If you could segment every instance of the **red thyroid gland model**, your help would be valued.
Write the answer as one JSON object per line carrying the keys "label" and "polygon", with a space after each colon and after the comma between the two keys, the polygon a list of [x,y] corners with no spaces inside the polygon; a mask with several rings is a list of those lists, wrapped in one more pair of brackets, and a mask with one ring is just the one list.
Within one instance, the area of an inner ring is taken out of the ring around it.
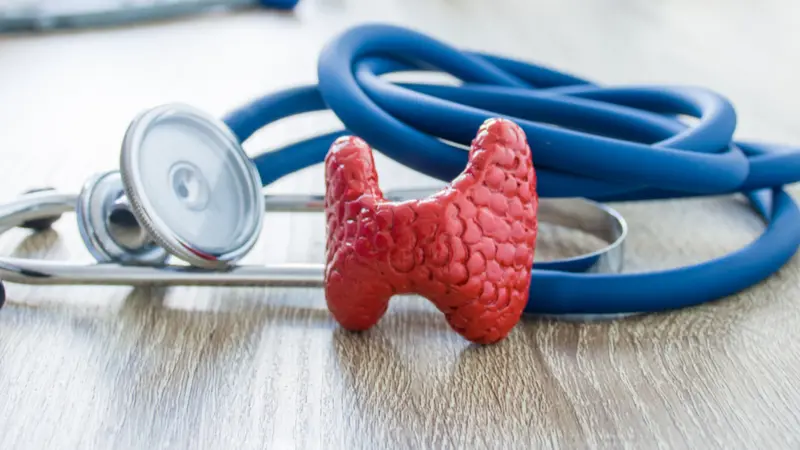
{"label": "red thyroid gland model", "polygon": [[537,207],[536,178],[526,137],[518,125],[502,118],[484,121],[472,143],[466,168],[449,186],[425,199],[391,202],[385,199],[379,185],[371,148],[359,137],[341,137],[333,144],[325,158],[327,239],[326,248],[325,294],[328,307],[335,319],[347,330],[365,330],[376,324],[386,311],[391,297],[396,294],[418,294],[430,300],[444,315],[451,328],[470,341],[481,344],[490,344],[504,339],[519,321],[528,299],[537,233]]}

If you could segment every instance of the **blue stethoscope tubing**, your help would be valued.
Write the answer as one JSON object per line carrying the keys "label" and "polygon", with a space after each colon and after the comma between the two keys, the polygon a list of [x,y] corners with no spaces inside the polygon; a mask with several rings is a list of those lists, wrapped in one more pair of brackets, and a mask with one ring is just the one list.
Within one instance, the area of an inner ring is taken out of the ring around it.
{"label": "blue stethoscope tubing", "polygon": [[[694,265],[659,271],[621,274],[581,273],[579,269],[538,262],[533,269],[527,313],[548,315],[646,313],[687,307],[730,296],[764,280],[790,261],[800,245],[800,211],[783,186],[800,180],[800,151],[770,144],[735,142],[736,115],[731,104],[720,95],[703,88],[672,86],[602,87],[576,77],[540,66],[485,54],[464,52],[414,31],[390,25],[371,24],[349,29],[324,48],[318,60],[318,85],[293,88],[262,97],[226,116],[224,120],[242,142],[271,122],[297,114],[331,109],[347,128],[258,155],[253,160],[265,186],[293,172],[322,162],[332,141],[344,134],[358,135],[384,155],[416,171],[449,182],[465,168],[468,153],[453,143],[468,146],[480,124],[490,117],[504,117],[516,121],[525,132],[530,143],[541,197],[582,197],[598,201],[632,201],[743,193],[767,223],[764,232],[749,245],[722,257]],[[460,86],[392,83],[379,75],[408,70],[434,70],[448,73],[464,82]],[[681,115],[698,118],[693,124],[682,121]]]}

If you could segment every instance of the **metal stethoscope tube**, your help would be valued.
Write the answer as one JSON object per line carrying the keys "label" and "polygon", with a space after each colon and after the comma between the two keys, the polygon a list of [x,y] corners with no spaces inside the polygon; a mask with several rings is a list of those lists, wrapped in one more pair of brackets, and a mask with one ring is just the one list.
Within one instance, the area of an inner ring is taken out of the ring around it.
{"label": "metal stethoscope tube", "polygon": [[[322,287],[324,264],[233,265],[224,270],[205,269],[182,265],[157,265],[123,264],[110,262],[86,263],[26,259],[22,258],[0,257],[0,280],[31,285],[165,285]],[[546,201],[540,203],[539,218],[544,222],[571,228],[579,228],[609,243],[606,247],[589,254],[553,262],[538,263],[544,266],[577,263],[584,266],[590,260],[591,268],[582,267],[585,271],[618,272],[622,267],[623,242],[627,234],[627,226],[622,217],[612,209],[592,202],[578,199]],[[0,233],[39,220],[51,220],[67,212],[73,211],[79,199],[78,195],[44,191],[24,195],[10,203],[0,206]],[[265,213],[288,212],[323,212],[324,198],[318,195],[265,195],[264,199]],[[406,189],[386,192],[386,198],[392,201],[402,201],[423,197],[431,193],[435,189]]]}

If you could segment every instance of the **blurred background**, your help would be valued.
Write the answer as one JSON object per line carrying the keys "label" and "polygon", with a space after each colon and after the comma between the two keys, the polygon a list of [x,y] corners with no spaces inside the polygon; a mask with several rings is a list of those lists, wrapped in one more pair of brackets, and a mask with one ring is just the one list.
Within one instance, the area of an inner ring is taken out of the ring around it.
{"label": "blurred background", "polygon": [[[736,1],[558,0],[302,0],[291,10],[292,1],[275,0],[282,8],[247,5],[258,1],[233,0],[234,8],[192,6],[213,1],[201,0],[0,0],[0,22],[9,26],[0,36],[0,124],[0,153],[36,151],[37,158],[24,158],[31,166],[25,169],[28,182],[73,186],[91,171],[115,165],[120,135],[135,112],[159,103],[182,100],[219,115],[253,98],[280,88],[316,81],[316,58],[321,48],[332,37],[354,24],[376,21],[408,25],[459,47],[489,51],[541,63],[606,84],[696,84],[710,87],[732,99],[740,116],[740,133],[786,142],[797,137],[797,101],[787,96],[796,90],[800,49],[800,3],[792,0]],[[46,28],[53,25],[73,25],[82,21],[64,19],[70,12],[86,14],[99,11],[90,28]],[[249,152],[274,147],[283,134],[278,131],[248,143]],[[113,7],[145,20],[114,26]],[[40,17],[33,31],[19,30],[19,17]],[[60,171],[65,161],[82,171]],[[167,9],[172,18],[159,18],[158,7]],[[14,195],[5,185],[1,195]],[[47,13],[61,19],[48,21]]]}

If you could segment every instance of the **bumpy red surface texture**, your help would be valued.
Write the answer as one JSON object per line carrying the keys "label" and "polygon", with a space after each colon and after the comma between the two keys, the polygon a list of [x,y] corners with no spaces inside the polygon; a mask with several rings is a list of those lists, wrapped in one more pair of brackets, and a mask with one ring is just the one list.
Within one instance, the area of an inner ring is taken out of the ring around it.
{"label": "bumpy red surface texture", "polygon": [[342,327],[352,330],[365,330],[376,324],[386,311],[391,297],[396,294],[416,293],[432,301],[453,329],[472,342],[486,344],[504,339],[518,322],[528,298],[537,232],[537,209],[536,178],[526,137],[518,125],[506,120],[492,119],[482,125],[473,141],[466,170],[443,190],[427,198],[396,203],[386,201],[379,187],[371,149],[363,140],[355,137],[341,137],[332,146],[325,160],[326,179],[327,261],[325,276],[325,291],[328,308]]}

